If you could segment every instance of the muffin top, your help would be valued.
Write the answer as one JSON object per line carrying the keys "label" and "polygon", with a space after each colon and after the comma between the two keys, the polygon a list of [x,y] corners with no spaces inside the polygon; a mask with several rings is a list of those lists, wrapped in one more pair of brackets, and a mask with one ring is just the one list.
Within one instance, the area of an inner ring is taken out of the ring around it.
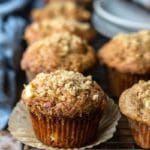
{"label": "muffin top", "polygon": [[99,55],[100,61],[109,67],[113,68],[121,72],[130,73],[141,74],[150,73],[150,31],[139,31],[141,32],[126,34],[120,34],[115,37],[107,44],[101,49],[99,51]]}
{"label": "muffin top", "polygon": [[40,22],[35,22],[30,25],[26,28],[25,35],[25,39],[29,42],[27,43],[32,43],[42,38],[52,34],[52,33],[57,32],[62,32],[66,31],[77,35],[88,40],[88,41],[93,39],[94,38],[96,34],[95,30],[91,27],[89,23],[85,23],[77,21],[78,20],[71,19],[71,18],[66,20],[66,18],[61,17],[57,17],[57,18],[49,20],[50,19],[43,20]]}
{"label": "muffin top", "polygon": [[129,89],[128,89],[124,92],[123,93],[120,98],[119,103],[120,108],[122,113],[132,119],[137,121],[141,121],[149,125],[150,125],[150,81],[138,81],[140,82],[134,85]]}
{"label": "muffin top", "polygon": [[47,6],[41,9],[36,9],[32,11],[32,19],[35,21],[40,21],[44,19],[49,19],[54,18],[60,16],[62,16],[68,18],[72,18],[82,21],[86,21],[90,19],[91,15],[89,11],[85,9],[81,6],[79,6],[75,3],[70,1],[63,2],[65,1],[55,1],[51,2],[52,3],[45,5]]}
{"label": "muffin top", "polygon": [[[80,5],[87,6],[90,4],[91,4],[92,0],[64,0],[67,1],[71,1],[75,2]],[[59,2],[63,0],[46,0],[46,2],[48,2],[59,1]]]}
{"label": "muffin top", "polygon": [[79,117],[93,113],[102,111],[106,102],[106,97],[104,93],[97,83],[91,79],[91,76],[86,77],[81,74],[81,73],[70,71],[60,70],[55,71],[49,74],[41,73],[37,75],[35,79],[30,82],[25,88],[22,93],[22,98],[25,104],[29,110],[37,115],[42,114],[47,116],[60,117],[67,117],[71,118],[77,116]]}
{"label": "muffin top", "polygon": [[23,58],[21,64],[22,69],[25,70],[31,71],[31,72],[36,74],[42,72],[46,72],[48,73],[57,69],[62,69],[83,72],[87,70],[93,66],[96,62],[96,55],[94,49],[87,44],[84,40],[77,36],[67,32],[62,32],[64,33],[54,33],[54,34],[50,36],[40,40],[30,45],[25,53],[24,52]]}

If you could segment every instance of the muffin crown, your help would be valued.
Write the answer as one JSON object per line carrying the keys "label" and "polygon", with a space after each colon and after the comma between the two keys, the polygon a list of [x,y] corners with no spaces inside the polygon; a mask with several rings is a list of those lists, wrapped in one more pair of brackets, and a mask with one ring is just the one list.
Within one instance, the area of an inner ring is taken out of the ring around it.
{"label": "muffin crown", "polygon": [[121,95],[119,103],[120,108],[123,114],[124,114],[130,118],[136,121],[141,121],[150,125],[150,81],[142,81],[142,80],[140,81],[129,89],[127,90]]}
{"label": "muffin crown", "polygon": [[[44,28],[44,29],[48,28],[46,29],[50,29],[54,27],[62,28],[66,27],[70,28],[69,27],[75,30],[75,28],[83,29],[87,29],[91,27],[90,26],[88,23],[80,22],[76,20],[72,19],[71,18],[66,20],[67,19],[63,17],[60,17],[50,20],[47,19],[40,22],[39,23],[40,27]],[[38,25],[38,22],[37,23]]]}
{"label": "muffin crown", "polygon": [[88,69],[89,68],[95,64],[96,60],[96,58],[94,50],[83,40],[79,37],[67,32],[64,32],[60,33],[55,33],[50,36],[38,41],[31,44],[25,53],[23,57],[22,64],[22,68],[25,70],[30,70],[30,71],[35,73],[46,72],[50,72],[57,69],[64,69],[77,71],[81,72]]}
{"label": "muffin crown", "polygon": [[[92,0],[64,0],[67,1],[72,1],[77,3],[78,4],[82,4],[83,6],[91,3]],[[63,0],[45,0],[50,3],[54,1],[59,1],[59,2]]]}
{"label": "muffin crown", "polygon": [[83,21],[81,20],[85,21],[83,20],[89,20],[91,15],[89,11],[88,11],[82,7],[78,6],[76,3],[69,1],[64,2],[62,1],[58,1],[60,2],[55,1],[54,3],[54,1],[52,2],[42,9],[38,9],[33,11],[32,14],[32,16],[33,20],[37,20],[38,21],[42,20],[46,18],[52,18],[60,16],[63,16],[69,18],[73,18]]}
{"label": "muffin crown", "polygon": [[29,108],[33,113],[42,114],[59,117],[60,116],[68,117],[77,116],[75,115],[80,116],[84,114],[94,113],[97,109],[98,110],[100,111],[103,107],[104,103],[105,95],[101,88],[93,81],[92,80],[90,76],[86,77],[85,77],[81,74],[77,72],[61,70],[56,71],[49,74],[41,73],[37,75],[35,79],[28,84],[25,88],[22,94],[22,98],[24,102]]}
{"label": "muffin crown", "polygon": [[[69,32],[79,36],[84,39],[88,40],[89,41],[93,40],[96,34],[95,30],[91,27],[89,23],[81,22],[78,21],[73,19],[67,19],[63,17],[58,17],[54,19],[46,19],[39,22],[35,22],[30,25],[26,28],[25,34],[24,36],[28,43],[30,44],[34,42],[43,38],[44,37],[49,36],[54,33],[61,32]],[[87,32],[86,34],[84,33]]]}
{"label": "muffin crown", "polygon": [[141,32],[126,34],[120,34],[115,37],[99,51],[99,56],[101,60],[100,61],[108,66],[116,69],[119,71],[129,73],[134,73],[141,74],[150,73],[150,31],[139,31]]}

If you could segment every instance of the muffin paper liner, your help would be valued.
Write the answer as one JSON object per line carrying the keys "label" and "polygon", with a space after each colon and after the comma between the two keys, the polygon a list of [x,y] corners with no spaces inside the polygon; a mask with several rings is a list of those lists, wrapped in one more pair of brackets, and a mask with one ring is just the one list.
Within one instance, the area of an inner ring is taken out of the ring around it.
{"label": "muffin paper liner", "polygon": [[148,126],[148,125],[138,121],[134,121],[134,120],[128,118],[128,119],[132,133],[133,136],[135,141],[137,144],[138,145],[143,148],[146,149],[150,149],[150,126]]}
{"label": "muffin paper liner", "polygon": [[[13,111],[10,117],[8,125],[9,126],[8,128],[12,135],[23,143],[29,146],[36,147],[36,148],[49,150],[54,149],[59,149],[49,146],[47,146],[43,144],[37,139],[35,135],[31,124],[30,115],[27,110],[25,106],[21,100],[16,106]],[[108,99],[108,103],[107,107],[104,111],[101,117],[101,119],[99,123],[99,126],[95,140],[92,142],[90,142],[83,147],[77,148],[67,148],[70,149],[79,150],[83,150],[87,148],[91,148],[104,142],[113,137],[114,132],[116,131],[116,127],[121,116],[119,110],[118,106],[114,103],[112,99]],[[80,140],[84,140],[84,137],[82,137],[80,132]]]}
{"label": "muffin paper liner", "polygon": [[56,147],[62,147],[66,148],[71,147],[80,147],[84,145],[93,139],[94,139],[96,134],[98,125],[99,123],[100,117],[99,113],[88,117],[76,118],[72,119],[64,118],[50,118],[43,116],[38,117],[32,113],[30,113],[30,115],[32,122],[34,132],[36,136],[40,141],[46,145],[48,145]]}
{"label": "muffin paper liner", "polygon": [[139,75],[133,74],[121,73],[117,71],[114,69],[107,68],[108,77],[110,89],[113,95],[117,97],[119,97],[123,91],[130,87],[131,86],[136,83],[140,80],[146,80],[150,79],[150,75]]}

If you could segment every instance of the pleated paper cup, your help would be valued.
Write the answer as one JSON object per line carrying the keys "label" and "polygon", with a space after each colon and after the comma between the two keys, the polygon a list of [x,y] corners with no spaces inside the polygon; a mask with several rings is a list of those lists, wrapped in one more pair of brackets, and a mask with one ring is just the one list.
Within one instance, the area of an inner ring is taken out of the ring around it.
{"label": "pleated paper cup", "polygon": [[96,113],[91,116],[87,117],[75,118],[51,118],[43,116],[42,115],[39,117],[31,113],[30,114],[30,115],[32,122],[33,129],[36,136],[43,144],[50,146],[64,148],[79,147],[83,146],[93,139],[95,138],[96,133],[98,129],[98,125],[100,120],[100,116],[98,111],[96,115]]}
{"label": "pleated paper cup", "polygon": [[128,119],[129,123],[131,128],[132,134],[134,138],[134,139],[139,146],[145,149],[150,149],[150,126],[149,126],[146,124],[142,122],[136,121],[129,118]]}
{"label": "pleated paper cup", "polygon": [[150,75],[149,74],[141,75],[126,73],[122,73],[117,71],[117,70],[109,68],[106,68],[109,82],[110,89],[113,95],[117,97],[119,97],[123,91],[130,87],[134,84],[138,82],[140,80],[146,80],[150,79]]}
{"label": "pleated paper cup", "polygon": [[[9,123],[8,124],[9,128],[8,128],[12,135],[20,141],[26,145],[37,148],[42,149],[50,150],[55,149],[59,149],[57,148],[62,147],[62,144],[65,144],[63,148],[60,149],[83,150],[84,150],[88,148],[90,149],[97,145],[104,142],[113,137],[114,132],[116,131],[116,127],[121,116],[119,110],[118,106],[115,104],[113,100],[109,99],[108,98],[108,102],[107,106],[102,114],[102,116],[99,116],[101,120],[98,118],[98,129],[96,132],[95,126],[97,123],[97,118],[98,116],[93,118],[87,118],[84,120],[72,120],[54,119],[50,119],[42,118],[42,119],[30,116],[31,114],[27,110],[25,106],[21,100],[14,109],[10,117]],[[64,148],[68,146],[68,142],[69,142],[73,145],[76,143],[80,145],[84,144],[85,142],[84,146],[78,146],[73,148],[67,147],[69,148]],[[49,142],[54,145],[48,146],[44,144],[42,144],[49,141]],[[49,132],[50,137],[46,136],[48,131]],[[55,139],[57,139],[56,142],[51,142]],[[59,145],[58,146],[54,148],[55,144]],[[41,143],[41,138],[44,139]],[[95,138],[92,136],[96,135],[96,137]],[[86,133],[87,137],[84,137]],[[54,125],[50,124],[55,124],[55,127]],[[58,137],[58,133],[59,131],[59,135]],[[53,132],[53,134],[50,133]],[[31,120],[34,119],[36,120]],[[34,131],[36,130],[37,132]]]}

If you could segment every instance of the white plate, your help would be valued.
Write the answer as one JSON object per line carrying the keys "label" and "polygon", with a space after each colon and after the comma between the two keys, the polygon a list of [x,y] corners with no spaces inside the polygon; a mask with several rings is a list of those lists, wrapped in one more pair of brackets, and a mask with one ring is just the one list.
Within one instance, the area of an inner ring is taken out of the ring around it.
{"label": "white plate", "polygon": [[109,38],[111,38],[116,35],[116,34],[126,32],[124,33],[129,32],[133,32],[133,30],[121,27],[122,26],[118,26],[114,24],[113,24],[110,22],[109,22],[96,14],[95,12],[92,17],[92,23],[95,29],[100,33],[105,36]]}
{"label": "white plate", "polygon": [[124,0],[95,0],[94,3],[94,8],[97,14],[102,17],[106,20],[114,24],[118,25],[122,27],[133,29],[141,30],[142,29],[150,29],[150,11],[147,10],[143,8],[138,5],[135,4],[130,1]]}

